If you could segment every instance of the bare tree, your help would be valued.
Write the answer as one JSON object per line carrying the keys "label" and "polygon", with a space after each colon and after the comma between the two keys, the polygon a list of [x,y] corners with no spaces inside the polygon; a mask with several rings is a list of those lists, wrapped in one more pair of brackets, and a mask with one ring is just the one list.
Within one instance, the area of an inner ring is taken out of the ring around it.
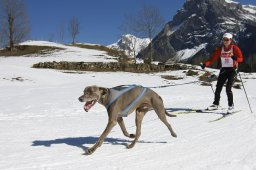
{"label": "bare tree", "polygon": [[54,33],[49,33],[48,36],[48,41],[50,42],[54,42]]}
{"label": "bare tree", "polygon": [[2,35],[2,39],[6,41],[5,43],[9,45],[10,50],[13,50],[15,44],[20,42],[27,37],[30,31],[30,26],[26,12],[25,3],[21,0],[0,0],[0,17],[1,25],[0,32]]}
{"label": "bare tree", "polygon": [[141,11],[139,11],[137,16],[136,19],[136,25],[138,32],[145,36],[148,36],[150,40],[150,64],[153,60],[152,51],[153,53],[152,45],[152,41],[153,37],[155,37],[159,30],[163,27],[164,23],[164,20],[162,16],[161,15],[160,11],[157,7],[149,5],[147,5],[143,7]]}
{"label": "bare tree", "polygon": [[76,36],[80,33],[80,24],[77,18],[75,17],[73,17],[70,21],[69,25],[68,30],[72,38],[72,44],[76,43],[75,42],[75,40]]}
{"label": "bare tree", "polygon": [[[125,15],[124,18],[124,22],[122,26],[121,25],[121,30],[128,32],[138,37],[138,36],[147,37],[150,39],[150,55],[149,59],[150,64],[153,60],[152,51],[152,40],[153,38],[163,26],[164,24],[164,20],[160,13],[160,11],[157,7],[149,5],[145,5],[136,15]],[[137,42],[133,41],[132,45],[134,50]],[[135,55],[135,50],[134,53]]]}
{"label": "bare tree", "polygon": [[58,26],[57,30],[57,34],[60,41],[62,44],[64,42],[65,30],[65,25],[66,24],[62,23]]}
{"label": "bare tree", "polygon": [[[3,47],[5,42],[3,34],[2,34],[0,30],[0,48]],[[1,20],[0,22],[1,24]],[[0,24],[0,26],[1,26],[1,25]],[[1,28],[0,27],[0,29],[1,29]]]}
{"label": "bare tree", "polygon": [[[139,36],[138,33],[139,32],[136,26],[136,20],[134,16],[130,15],[124,15],[124,21],[121,26],[120,29],[121,30],[127,34],[127,33],[133,35],[137,37]],[[136,53],[137,39],[135,37],[131,37],[131,39],[129,41],[129,45],[131,48],[129,51],[129,55],[133,57],[136,65]]]}

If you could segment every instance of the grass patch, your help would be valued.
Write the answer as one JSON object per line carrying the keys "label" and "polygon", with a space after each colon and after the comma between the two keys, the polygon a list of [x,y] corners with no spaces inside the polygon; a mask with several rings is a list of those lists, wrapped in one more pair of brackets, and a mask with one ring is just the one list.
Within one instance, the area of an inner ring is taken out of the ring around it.
{"label": "grass patch", "polygon": [[179,80],[184,78],[170,75],[162,75],[161,78],[169,80]]}
{"label": "grass patch", "polygon": [[15,50],[14,48],[11,52],[8,48],[0,50],[0,57],[3,56],[7,57],[10,56],[21,56],[35,54],[48,54],[54,51],[61,50],[62,50],[62,48],[46,46],[39,46],[23,45],[18,45],[20,46],[15,46]]}
{"label": "grass patch", "polygon": [[216,81],[217,80],[217,76],[213,74],[209,73],[211,72],[206,72],[198,78],[200,79],[198,80],[205,82],[209,82]]}
{"label": "grass patch", "polygon": [[190,69],[186,72],[187,77],[188,76],[197,76],[198,74],[198,72],[196,71],[194,71]]}

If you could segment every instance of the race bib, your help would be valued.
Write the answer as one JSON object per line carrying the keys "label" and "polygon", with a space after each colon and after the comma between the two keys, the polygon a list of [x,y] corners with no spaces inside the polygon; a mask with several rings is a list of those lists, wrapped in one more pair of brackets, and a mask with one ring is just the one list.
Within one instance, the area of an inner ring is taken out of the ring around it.
{"label": "race bib", "polygon": [[223,47],[221,53],[220,59],[221,57],[221,61],[222,67],[232,67],[234,66],[234,62],[232,58],[231,57],[233,54],[233,46],[230,50],[225,52]]}
{"label": "race bib", "polygon": [[221,58],[222,67],[233,67],[233,59],[230,57],[226,58],[222,57]]}

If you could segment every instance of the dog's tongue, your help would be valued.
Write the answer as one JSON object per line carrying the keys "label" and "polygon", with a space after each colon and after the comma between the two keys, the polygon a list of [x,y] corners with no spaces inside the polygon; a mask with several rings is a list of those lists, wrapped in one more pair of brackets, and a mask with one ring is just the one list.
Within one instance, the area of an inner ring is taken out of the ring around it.
{"label": "dog's tongue", "polygon": [[87,113],[90,108],[91,110],[91,107],[97,102],[94,100],[90,101],[89,101],[85,103],[84,108],[84,109]]}

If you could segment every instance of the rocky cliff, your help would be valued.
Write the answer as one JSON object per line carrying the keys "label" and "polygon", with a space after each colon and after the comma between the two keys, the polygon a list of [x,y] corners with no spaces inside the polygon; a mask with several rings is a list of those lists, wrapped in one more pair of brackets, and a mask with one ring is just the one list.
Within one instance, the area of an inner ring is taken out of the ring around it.
{"label": "rocky cliff", "polygon": [[[256,7],[251,5],[242,5],[236,2],[228,0],[187,0],[183,5],[182,9],[178,10],[172,21],[168,22],[162,30],[153,40],[153,52],[154,60],[165,62],[180,62],[196,64],[209,58],[212,52],[221,44],[222,36],[225,32],[229,32],[233,33],[235,43],[239,45],[244,55],[245,59],[244,68],[253,67],[249,69],[252,70],[254,66],[250,66],[256,61]],[[136,56],[139,58],[145,58],[149,56],[149,48],[147,47]]]}

